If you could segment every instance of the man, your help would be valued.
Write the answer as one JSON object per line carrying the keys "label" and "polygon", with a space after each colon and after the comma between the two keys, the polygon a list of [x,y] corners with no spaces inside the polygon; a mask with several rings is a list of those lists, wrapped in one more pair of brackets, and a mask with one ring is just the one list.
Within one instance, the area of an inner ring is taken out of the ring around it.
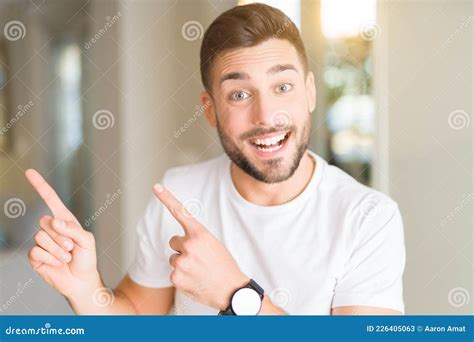
{"label": "man", "polygon": [[225,154],[215,159],[198,164],[170,169],[153,189],[156,198],[150,202],[138,227],[137,256],[126,277],[113,292],[105,287],[97,269],[94,236],[85,230],[36,171],[28,169],[26,176],[49,206],[53,214],[42,218],[39,223],[41,228],[35,237],[36,245],[29,253],[30,263],[41,276],[67,298],[77,314],[167,314],[174,305],[177,314],[263,315],[268,314],[400,314],[404,312],[402,293],[402,277],[405,261],[403,226],[397,205],[388,197],[364,186],[307,149],[310,135],[310,116],[316,105],[316,93],[313,73],[309,71],[305,52],[297,27],[280,11],[261,3],[233,8],[219,16],[206,31],[201,48],[201,76],[205,88],[200,97],[209,124],[217,129]]}

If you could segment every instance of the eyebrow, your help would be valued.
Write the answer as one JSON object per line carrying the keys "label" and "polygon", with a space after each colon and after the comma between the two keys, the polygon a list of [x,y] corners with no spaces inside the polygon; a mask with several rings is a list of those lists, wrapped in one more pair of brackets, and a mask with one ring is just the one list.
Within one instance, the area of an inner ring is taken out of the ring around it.
{"label": "eyebrow", "polygon": [[[247,73],[241,72],[232,72],[224,75],[220,80],[220,84],[221,86],[223,82],[227,80],[246,80],[250,79],[250,77]],[[292,70],[296,72],[298,72],[295,66],[291,64],[277,64],[272,67],[265,72],[269,75],[274,75],[274,74],[288,70]]]}
{"label": "eyebrow", "polygon": [[282,64],[278,64],[267,70],[267,74],[268,74],[272,75],[277,73],[280,72],[288,70],[292,70],[296,72],[297,72],[297,70],[295,66],[291,64],[286,64],[280,65]]}

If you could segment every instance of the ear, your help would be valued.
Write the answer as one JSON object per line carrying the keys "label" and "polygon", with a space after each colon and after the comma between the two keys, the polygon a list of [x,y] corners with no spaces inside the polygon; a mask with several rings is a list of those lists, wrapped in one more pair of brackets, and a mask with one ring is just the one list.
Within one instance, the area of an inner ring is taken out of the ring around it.
{"label": "ear", "polygon": [[202,91],[200,95],[200,99],[202,108],[209,123],[211,127],[215,128],[216,126],[216,120],[214,106],[211,95],[206,91]]}
{"label": "ear", "polygon": [[308,102],[308,106],[309,110],[310,113],[314,111],[316,104],[316,98],[317,94],[316,92],[315,81],[313,72],[309,71],[307,76],[306,79],[306,90]]}

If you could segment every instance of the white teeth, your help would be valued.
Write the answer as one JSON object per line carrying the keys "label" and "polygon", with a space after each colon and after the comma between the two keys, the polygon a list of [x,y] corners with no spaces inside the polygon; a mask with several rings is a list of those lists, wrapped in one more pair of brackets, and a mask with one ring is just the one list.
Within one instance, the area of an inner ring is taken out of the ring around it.
{"label": "white teeth", "polygon": [[259,145],[263,145],[270,146],[274,145],[285,138],[286,134],[280,134],[282,135],[275,136],[271,138],[263,139],[257,139],[253,140],[253,143]]}
{"label": "white teeth", "polygon": [[283,146],[277,146],[270,148],[256,147],[258,150],[266,152],[272,152],[277,150],[281,148]]}

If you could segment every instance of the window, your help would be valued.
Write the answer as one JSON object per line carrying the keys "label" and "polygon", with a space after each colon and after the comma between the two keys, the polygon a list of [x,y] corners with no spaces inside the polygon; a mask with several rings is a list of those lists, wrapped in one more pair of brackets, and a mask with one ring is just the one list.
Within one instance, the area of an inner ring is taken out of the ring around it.
{"label": "window", "polygon": [[326,103],[325,120],[329,131],[328,140],[329,151],[328,158],[331,163],[339,167],[363,183],[369,185],[371,180],[371,166],[373,155],[373,143],[375,127],[375,106],[372,91],[372,43],[379,33],[378,27],[375,22],[376,14],[376,2],[372,0],[355,1],[339,0],[321,0],[321,24],[327,47],[322,78],[326,89]]}

